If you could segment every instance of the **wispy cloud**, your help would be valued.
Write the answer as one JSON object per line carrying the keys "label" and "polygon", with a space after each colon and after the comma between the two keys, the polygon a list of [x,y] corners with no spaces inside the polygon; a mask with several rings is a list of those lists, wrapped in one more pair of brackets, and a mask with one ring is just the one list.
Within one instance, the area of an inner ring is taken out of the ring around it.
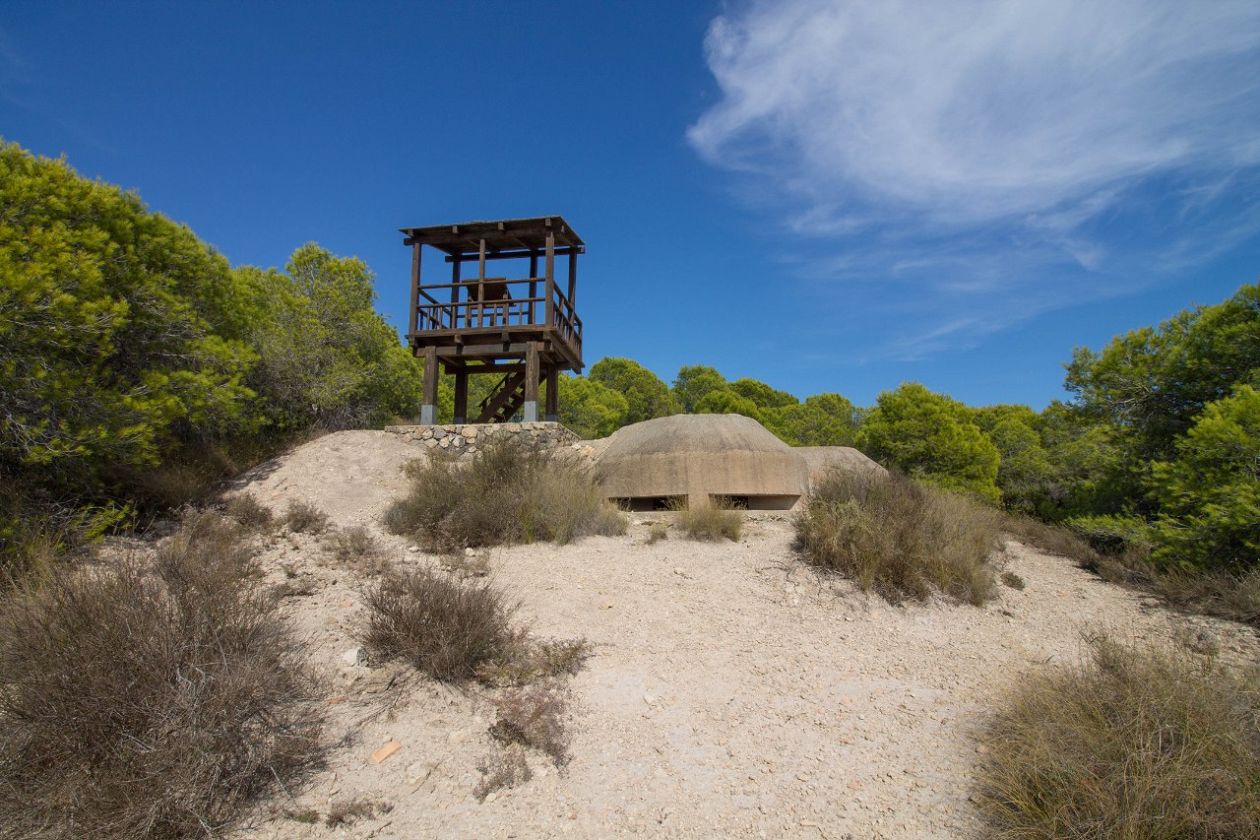
{"label": "wispy cloud", "polygon": [[[1045,0],[936,2],[819,0],[756,0],[712,21],[704,48],[722,97],[688,129],[688,139],[703,158],[773,190],[786,207],[785,227],[815,244],[801,272],[841,280],[881,273],[900,283],[916,282],[935,313],[917,323],[918,334],[895,337],[888,348],[942,347],[990,332],[994,321],[973,318],[978,296],[999,295],[985,302],[986,316],[1008,326],[1033,312],[1130,289],[1142,266],[1183,265],[1189,254],[1219,254],[1219,248],[1193,248],[1195,223],[1213,227],[1213,209],[1229,204],[1234,218],[1227,231],[1235,243],[1260,223],[1260,209],[1244,194],[1260,164],[1260,6],[1252,0],[1187,4],[1165,0]],[[1062,288],[1056,295],[1040,289],[1049,276]]]}

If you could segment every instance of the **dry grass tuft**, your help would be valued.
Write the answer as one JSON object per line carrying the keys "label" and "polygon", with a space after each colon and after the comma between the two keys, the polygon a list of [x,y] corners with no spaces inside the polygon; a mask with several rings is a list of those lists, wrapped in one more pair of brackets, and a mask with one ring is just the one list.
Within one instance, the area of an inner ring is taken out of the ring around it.
{"label": "dry grass tuft", "polygon": [[497,719],[490,729],[492,736],[506,744],[519,744],[536,749],[548,755],[558,767],[569,762],[569,736],[566,728],[567,704],[564,691],[553,683],[513,689],[495,701]]}
{"label": "dry grass tuft", "polygon": [[1260,627],[1260,567],[1243,572],[1203,572],[1191,573],[1174,570],[1148,572],[1154,590],[1173,606],[1185,611],[1215,616]]}
{"label": "dry grass tuft", "polygon": [[1123,840],[1209,840],[1260,838],[1260,673],[1231,671],[1213,660],[1179,650],[1124,645],[1104,638],[1092,641],[1091,660],[1082,667],[1049,670],[1022,678],[983,736],[989,753],[981,768],[978,800],[991,823],[992,838],[1090,837]]}
{"label": "dry grass tuft", "polygon": [[513,627],[514,607],[492,583],[462,580],[424,569],[386,571],[365,594],[370,618],[361,642],[381,660],[402,659],[435,679],[448,682],[475,679],[492,686],[520,686],[538,680],[577,673],[591,653],[587,641],[533,640],[526,630]]}
{"label": "dry grass tuft", "polygon": [[677,524],[690,539],[716,541],[723,539],[738,541],[742,530],[743,516],[740,511],[723,505],[720,500],[691,508],[683,505],[677,507]]}
{"label": "dry grass tuft", "polygon": [[310,503],[296,500],[291,502],[286,509],[283,519],[284,524],[293,532],[313,534],[323,533],[330,526],[330,521],[327,515],[317,507]]}
{"label": "dry grass tuft", "polygon": [[591,654],[591,646],[585,639],[573,640],[551,640],[536,642],[522,634],[518,637],[517,645],[506,658],[485,663],[478,669],[477,678],[487,685],[502,687],[527,685],[538,680],[577,674]]}
{"label": "dry grass tuft", "polygon": [[513,628],[511,620],[515,609],[496,588],[487,583],[476,584],[459,582],[439,573],[424,569],[385,572],[366,593],[369,621],[362,643],[382,659],[400,658],[433,678],[443,681],[457,681],[475,677],[484,665],[512,660],[522,643],[521,633]]}
{"label": "dry grass tuft", "polygon": [[548,541],[565,544],[585,536],[622,534],[626,529],[626,518],[602,497],[591,479],[574,464],[509,440],[491,442],[465,463],[441,455],[415,462],[408,467],[413,483],[409,495],[396,503],[386,512],[385,523],[390,532],[415,538],[431,550],[447,553],[469,547]]}
{"label": "dry grass tuft", "polygon": [[240,527],[213,514],[194,514],[160,547],[153,569],[131,562],[82,570],[62,569],[9,595],[0,612],[0,838],[178,838],[204,835],[228,825],[251,801],[309,768],[318,757],[320,718],[313,682],[301,667],[297,647],[275,614],[275,600],[262,590]]}
{"label": "dry grass tuft", "polygon": [[1003,517],[1001,525],[1002,530],[1021,542],[1034,547],[1044,552],[1069,558],[1085,566],[1095,563],[1101,558],[1098,552],[1077,532],[1066,526],[1048,523],[1023,515],[1009,514]]}
{"label": "dry grass tuft", "polygon": [[225,505],[225,514],[247,530],[262,533],[270,529],[274,519],[272,511],[260,503],[252,494],[239,494],[229,499]]}
{"label": "dry grass tuft", "polygon": [[852,476],[835,471],[825,478],[796,520],[797,543],[807,562],[852,578],[863,590],[874,591],[895,605],[908,599],[925,600],[937,591],[958,601],[979,605],[994,597],[996,585],[994,571],[987,559],[999,542],[999,513],[965,497],[917,484],[903,476]]}
{"label": "dry grass tuft", "polygon": [[478,769],[483,773],[483,779],[474,790],[474,794],[478,800],[484,802],[492,793],[527,782],[532,776],[526,757],[525,749],[520,744],[513,744],[497,752],[481,764]]}
{"label": "dry grass tuft", "polygon": [[369,530],[361,526],[353,526],[336,531],[323,545],[326,556],[339,565],[349,567],[365,574],[374,575],[383,573],[388,566],[383,545]]}
{"label": "dry grass tuft", "polygon": [[350,800],[342,800],[333,802],[325,819],[326,826],[333,828],[349,824],[360,819],[371,818],[380,814],[389,813],[394,806],[386,802],[361,798]]}

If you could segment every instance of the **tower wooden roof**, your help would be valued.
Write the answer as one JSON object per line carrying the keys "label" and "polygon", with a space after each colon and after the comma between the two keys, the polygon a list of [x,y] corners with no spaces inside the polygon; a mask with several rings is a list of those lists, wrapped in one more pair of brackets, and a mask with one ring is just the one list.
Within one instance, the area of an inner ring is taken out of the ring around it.
{"label": "tower wooden roof", "polygon": [[584,242],[560,215],[539,217],[488,221],[481,220],[448,225],[403,228],[399,230],[407,236],[403,243],[407,245],[418,244],[431,246],[452,256],[479,252],[481,239],[485,241],[488,252],[520,249],[530,251],[543,250],[548,233],[554,234],[556,247],[575,247],[581,252]]}

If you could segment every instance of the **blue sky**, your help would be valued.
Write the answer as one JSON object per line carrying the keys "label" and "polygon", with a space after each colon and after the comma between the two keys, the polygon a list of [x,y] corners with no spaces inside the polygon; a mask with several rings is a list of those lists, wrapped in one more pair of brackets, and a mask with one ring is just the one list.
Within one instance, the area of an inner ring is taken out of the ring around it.
{"label": "blue sky", "polygon": [[1156,322],[1189,304],[1218,302],[1260,271],[1260,4],[1057,0],[853,3],[827,0],[757,2],[107,3],[7,2],[0,6],[0,135],[42,155],[64,155],[82,173],[137,190],[150,207],[187,224],[236,263],[279,265],[306,240],[365,259],[378,275],[379,308],[397,325],[405,320],[409,259],[396,228],[467,220],[562,213],[589,244],[578,293],[589,363],[607,354],[635,357],[669,381],[681,364],[712,363],[730,378],[750,375],[800,395],[837,390],[860,404],[909,379],[973,403],[1024,402],[1039,407],[1061,395],[1062,367],[1075,345],[1099,346],[1117,332]]}

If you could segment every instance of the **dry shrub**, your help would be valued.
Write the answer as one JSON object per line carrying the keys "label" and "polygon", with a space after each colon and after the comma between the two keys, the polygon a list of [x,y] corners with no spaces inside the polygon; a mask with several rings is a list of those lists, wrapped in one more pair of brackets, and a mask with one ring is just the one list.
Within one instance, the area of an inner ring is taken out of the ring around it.
{"label": "dry shrub", "polygon": [[697,505],[693,508],[682,505],[677,508],[677,524],[690,539],[713,541],[724,539],[738,541],[743,526],[743,516],[740,511],[724,506],[720,500]]}
{"label": "dry shrub", "polygon": [[1104,638],[1092,641],[1091,659],[1085,666],[1044,671],[1022,678],[983,736],[989,753],[981,768],[978,800],[991,822],[993,838],[1091,837],[1124,840],[1241,840],[1260,837],[1260,677],[1256,671],[1238,672],[1183,650],[1128,646]]}
{"label": "dry shrub", "polygon": [[1260,567],[1243,572],[1187,572],[1174,569],[1150,573],[1154,590],[1173,606],[1188,612],[1200,613],[1260,626]]}
{"label": "dry shrub", "polygon": [[483,774],[483,779],[474,790],[474,794],[478,800],[484,802],[491,793],[527,782],[532,776],[526,757],[525,750],[520,744],[512,744],[489,757],[478,768]]}
{"label": "dry shrub", "polygon": [[307,502],[294,500],[290,502],[285,512],[283,521],[290,531],[302,533],[319,534],[325,531],[330,525],[328,516],[316,506]]}
{"label": "dry shrub", "polygon": [[522,686],[538,680],[576,674],[582,667],[591,654],[591,646],[585,639],[533,641],[525,634],[520,634],[509,656],[484,663],[477,670],[477,678],[487,685],[503,687],[508,686]]}
{"label": "dry shrub", "polygon": [[464,581],[425,569],[411,570],[387,570],[365,594],[370,618],[361,642],[380,659],[402,659],[438,681],[476,679],[490,686],[518,686],[540,679],[576,673],[590,654],[590,645],[584,640],[569,641],[555,640],[535,641],[525,629],[512,627],[515,608],[492,583]]}
{"label": "dry shrub", "polygon": [[977,606],[995,596],[994,570],[986,560],[999,543],[999,513],[965,497],[918,484],[902,476],[856,476],[837,471],[826,476],[795,521],[798,545],[807,562],[852,578],[863,590],[874,591],[893,604],[909,599],[926,600],[934,591]]}
{"label": "dry shrub", "polygon": [[361,526],[352,526],[335,532],[323,546],[327,556],[340,565],[347,566],[366,574],[381,574],[387,567],[384,548],[379,540],[367,529]]}
{"label": "dry shrub", "polygon": [[230,823],[250,801],[310,767],[317,756],[320,721],[313,683],[299,664],[298,649],[275,613],[275,601],[262,591],[239,528],[215,515],[192,515],[162,547],[152,569],[133,562],[82,570],[59,569],[40,584],[16,590],[0,609],[0,838],[177,838],[207,835]]}
{"label": "dry shrub", "polygon": [[519,744],[536,749],[548,755],[558,767],[569,761],[568,749],[570,741],[566,726],[567,704],[564,690],[553,684],[541,684],[512,690],[495,700],[497,721],[490,728],[491,735],[505,744]]}
{"label": "dry shrub", "polygon": [[481,667],[487,664],[511,660],[521,645],[521,633],[513,628],[511,620],[515,609],[498,590],[488,583],[464,583],[426,569],[388,571],[365,593],[369,616],[362,643],[382,659],[398,658],[440,681],[456,681],[475,677]]}
{"label": "dry shrub", "polygon": [[385,802],[360,798],[348,800],[341,800],[333,802],[325,819],[325,824],[329,827],[337,827],[348,824],[360,819],[371,818],[380,814],[389,813],[392,809],[392,805]]}
{"label": "dry shrub", "polygon": [[442,557],[440,562],[443,569],[464,578],[485,577],[490,573],[490,565],[489,558],[484,554],[467,549],[463,552],[451,552]]}
{"label": "dry shrub", "polygon": [[415,538],[432,551],[448,552],[470,547],[548,541],[564,544],[588,535],[613,535],[626,532],[626,518],[603,498],[593,481],[572,462],[507,439],[488,443],[467,462],[437,455],[408,466],[412,484],[409,494],[386,511],[385,524],[389,532]]}
{"label": "dry shrub", "polygon": [[1141,547],[1129,546],[1119,556],[1099,555],[1093,562],[1082,565],[1106,581],[1156,595],[1171,607],[1184,612],[1213,616],[1260,627],[1260,567],[1247,570],[1194,571],[1159,566],[1152,562],[1148,551]]}
{"label": "dry shrub", "polygon": [[257,500],[253,495],[245,493],[231,497],[225,504],[225,514],[247,530],[258,532],[265,532],[272,526],[274,517],[272,511]]}
{"label": "dry shrub", "polygon": [[1067,526],[1053,524],[1041,521],[1028,516],[1007,514],[1003,519],[1001,526],[1002,530],[1021,542],[1048,553],[1062,556],[1076,561],[1085,567],[1100,561],[1100,555],[1078,532]]}

